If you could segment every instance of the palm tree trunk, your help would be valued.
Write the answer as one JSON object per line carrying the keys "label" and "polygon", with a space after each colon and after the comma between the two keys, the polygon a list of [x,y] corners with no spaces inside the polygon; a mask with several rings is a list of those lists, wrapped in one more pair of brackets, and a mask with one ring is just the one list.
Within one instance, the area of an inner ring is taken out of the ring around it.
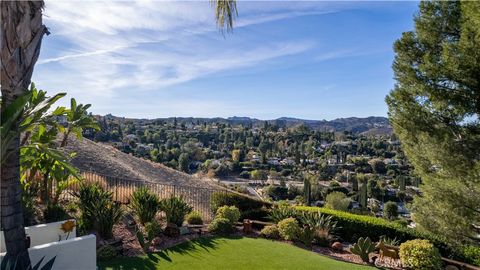
{"label": "palm tree trunk", "polygon": [[[0,27],[1,49],[0,55],[1,59],[1,74],[2,110],[10,104],[18,97],[26,92],[31,81],[32,72],[39,55],[41,43],[44,34],[48,34],[48,30],[42,23],[42,15],[43,1],[1,1],[1,22]],[[1,228],[4,232],[7,254],[7,258],[11,258],[17,261],[17,269],[26,269],[31,266],[26,243],[26,237],[24,228],[23,211],[21,203],[20,168],[19,156],[20,134],[16,133],[17,135],[7,147],[8,156],[1,166],[0,197],[0,208]],[[18,122],[12,126],[13,132],[18,130]]]}

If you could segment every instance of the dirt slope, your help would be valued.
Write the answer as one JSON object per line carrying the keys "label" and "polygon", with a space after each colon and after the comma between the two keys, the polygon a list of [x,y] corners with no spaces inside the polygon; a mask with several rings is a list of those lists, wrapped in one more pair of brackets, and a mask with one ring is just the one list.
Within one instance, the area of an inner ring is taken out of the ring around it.
{"label": "dirt slope", "polygon": [[81,140],[74,138],[70,138],[66,148],[66,152],[76,152],[77,154],[72,160],[73,164],[82,171],[88,171],[95,172],[99,174],[114,177],[147,181],[153,181],[164,184],[193,186],[207,188],[216,186],[204,179],[197,178],[190,175],[167,167],[161,164],[156,163],[124,153],[108,145],[94,142],[85,138]]}

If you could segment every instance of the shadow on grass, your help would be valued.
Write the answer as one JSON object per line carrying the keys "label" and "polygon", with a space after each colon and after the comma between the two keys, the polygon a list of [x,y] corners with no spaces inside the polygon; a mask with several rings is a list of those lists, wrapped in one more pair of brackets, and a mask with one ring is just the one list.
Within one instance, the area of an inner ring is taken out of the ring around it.
{"label": "shadow on grass", "polygon": [[[217,249],[217,245],[225,239],[241,239],[241,236],[215,236],[213,237],[201,237],[175,246],[164,250],[160,252],[150,253],[142,257],[128,257],[120,258],[109,261],[99,262],[99,269],[111,269],[115,270],[138,269],[157,269],[158,264],[164,261],[168,263],[172,263],[174,262],[172,258],[175,255],[190,256],[196,258],[197,251],[202,250],[208,252]],[[184,266],[188,268],[193,266]]]}

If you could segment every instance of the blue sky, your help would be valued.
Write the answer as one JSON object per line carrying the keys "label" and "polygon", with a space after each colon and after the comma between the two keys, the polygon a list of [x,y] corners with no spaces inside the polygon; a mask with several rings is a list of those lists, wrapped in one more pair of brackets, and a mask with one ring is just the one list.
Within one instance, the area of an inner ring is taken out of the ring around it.
{"label": "blue sky", "polygon": [[242,1],[238,3],[239,17],[233,33],[222,36],[215,27],[212,10],[208,2],[140,1],[47,1],[45,22],[52,34],[44,38],[40,59],[35,70],[33,80],[38,87],[52,93],[64,91],[82,103],[92,103],[92,113],[142,118],[181,116],[211,117],[248,116],[263,119],[272,119],[284,116],[311,119],[330,119],[346,117],[386,116],[387,110],[384,99],[394,84],[391,67],[393,56],[392,44],[405,31],[412,30],[413,24],[412,17],[417,10],[417,2],[309,1],[268,1],[264,2]]}

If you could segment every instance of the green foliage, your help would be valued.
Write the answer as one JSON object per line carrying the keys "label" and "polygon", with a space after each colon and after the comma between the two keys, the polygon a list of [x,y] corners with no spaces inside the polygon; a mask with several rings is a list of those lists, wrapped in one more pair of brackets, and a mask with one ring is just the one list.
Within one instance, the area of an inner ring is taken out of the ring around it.
{"label": "green foliage", "polygon": [[178,226],[182,226],[183,221],[185,220],[185,216],[192,211],[193,208],[184,201],[183,197],[172,196],[171,198],[160,200],[160,209],[166,214],[167,223],[172,223]]}
{"label": "green foliage", "polygon": [[245,212],[250,211],[257,209],[261,209],[265,206],[271,206],[271,203],[266,202],[254,199],[247,196],[229,192],[216,192],[211,195],[210,202],[211,211],[216,212],[218,208],[224,205],[232,206],[236,206],[241,212],[243,218],[249,218],[243,215]]}
{"label": "green foliage", "polygon": [[225,206],[227,205],[220,207],[216,212],[216,218],[225,218],[229,220],[231,224],[232,225],[233,225],[237,222],[240,217],[240,212],[238,208],[234,206]]}
{"label": "green foliage", "polygon": [[382,240],[384,244],[392,246],[398,246],[400,244],[400,240],[399,242],[396,238],[389,238],[385,236],[381,236],[380,239],[381,240]]}
{"label": "green foliage", "polygon": [[144,224],[153,220],[160,206],[160,202],[157,195],[149,191],[148,187],[141,187],[132,194],[130,201],[131,203],[130,205],[136,214],[141,224]]}
{"label": "green foliage", "polygon": [[350,252],[357,255],[361,257],[362,261],[369,263],[369,253],[373,252],[375,250],[375,246],[374,244],[369,237],[364,238],[360,237],[356,243],[350,248]]}
{"label": "green foliage", "polygon": [[362,184],[358,193],[359,203],[362,208],[366,209],[367,207],[368,198],[367,193],[367,186],[366,184]]}
{"label": "green foliage", "polygon": [[154,239],[155,237],[160,235],[162,231],[162,228],[160,224],[154,218],[151,222],[145,223],[145,231],[147,236],[147,240],[150,241]]}
{"label": "green foliage", "polygon": [[339,228],[336,221],[333,220],[332,216],[328,216],[321,213],[320,211],[316,212],[309,212],[303,211],[298,213],[297,217],[298,217],[301,223],[307,226],[313,230],[315,242],[322,246],[328,246],[331,238],[336,232]]}
{"label": "green foliage", "polygon": [[280,237],[279,231],[277,225],[267,225],[260,231],[260,235],[265,238],[270,239],[279,239]]}
{"label": "green foliage", "polygon": [[384,204],[384,206],[383,213],[384,217],[390,220],[396,219],[398,216],[398,207],[396,203],[390,201]]}
{"label": "green foliage", "polygon": [[123,212],[120,205],[113,202],[112,197],[112,192],[104,191],[101,186],[95,183],[96,184],[82,184],[79,191],[75,194],[79,201],[79,208],[81,212],[79,220],[79,228],[85,231],[96,230],[102,238],[108,239],[112,237],[112,230],[114,224],[118,223],[123,214]]}
{"label": "green foliage", "polygon": [[268,179],[268,175],[266,171],[264,170],[253,170],[251,173],[251,179],[258,180],[266,180]]}
{"label": "green foliage", "polygon": [[404,242],[400,246],[400,250],[399,254],[403,266],[408,267],[413,269],[424,270],[428,270],[441,269],[442,263],[440,255],[437,248],[436,248],[427,240],[423,240],[417,239]]}
{"label": "green foliage", "polygon": [[300,212],[306,211],[318,213],[319,212],[325,215],[333,217],[331,218],[338,223],[337,234],[347,241],[354,242],[360,237],[368,237],[376,242],[382,235],[389,238],[396,238],[401,242],[419,238],[428,239],[437,246],[445,257],[463,259],[462,251],[449,245],[448,245],[443,237],[401,226],[393,222],[388,221],[384,219],[370,216],[360,215],[353,214],[341,211],[337,211],[325,208],[300,206],[295,209]]}
{"label": "green foliage", "polygon": [[106,261],[114,258],[118,256],[118,251],[112,246],[107,244],[107,245],[100,246],[97,250],[97,260],[100,261]]}
{"label": "green foliage", "polygon": [[269,217],[271,221],[277,223],[284,219],[292,217],[296,217],[297,213],[297,212],[294,208],[287,205],[278,205],[274,207],[273,207],[269,215]]}
{"label": "green foliage", "polygon": [[303,197],[304,195],[304,201],[306,205],[310,205],[311,197],[311,181],[309,177],[305,177],[304,180],[304,192]]}
{"label": "green foliage", "polygon": [[300,228],[298,223],[296,219],[294,218],[286,218],[278,223],[278,227],[279,233],[282,238],[282,239],[292,241],[298,239],[299,234],[300,232]]}
{"label": "green foliage", "polygon": [[43,212],[43,216],[46,223],[54,222],[59,221],[65,220],[70,218],[68,214],[64,208],[60,205],[56,204],[48,204],[44,210]]}
{"label": "green foliage", "polygon": [[414,18],[415,30],[404,33],[394,45],[396,55],[393,66],[396,82],[395,87],[387,97],[386,101],[389,108],[389,118],[395,133],[402,143],[402,147],[409,161],[422,181],[421,190],[423,196],[415,196],[413,204],[414,220],[418,226],[435,234],[447,237],[450,242],[458,244],[467,243],[479,243],[478,232],[475,228],[480,225],[480,195],[480,182],[479,137],[480,123],[479,118],[480,112],[478,103],[480,58],[478,54],[480,50],[480,1],[422,1],[419,5],[419,13]]}
{"label": "green foliage", "polygon": [[471,264],[478,266],[480,266],[480,247],[478,246],[468,246],[463,249],[463,251],[464,261]]}
{"label": "green foliage", "polygon": [[300,229],[298,235],[298,240],[303,243],[306,247],[311,248],[312,245],[315,237],[315,228],[311,227],[307,225],[304,225],[303,228]]}
{"label": "green foliage", "polygon": [[350,203],[350,200],[344,193],[335,191],[336,192],[332,192],[326,196],[326,200],[325,207],[328,208],[335,210],[347,211],[348,207]]}
{"label": "green foliage", "polygon": [[203,220],[201,215],[197,212],[195,211],[191,211],[186,217],[186,222],[191,225],[201,225],[203,224]]}
{"label": "green foliage", "polygon": [[230,219],[224,218],[218,217],[220,218],[215,218],[209,225],[208,227],[209,231],[214,233],[221,234],[228,234],[233,232],[233,229],[232,224]]}

